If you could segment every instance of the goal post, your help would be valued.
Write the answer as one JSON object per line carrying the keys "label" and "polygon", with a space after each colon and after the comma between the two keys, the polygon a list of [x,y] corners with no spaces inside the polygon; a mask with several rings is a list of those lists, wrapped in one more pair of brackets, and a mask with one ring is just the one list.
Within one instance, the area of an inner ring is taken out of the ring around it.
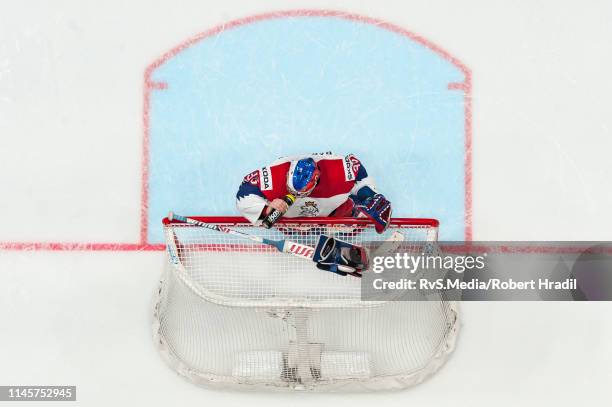
{"label": "goal post", "polygon": [[[345,391],[361,391],[405,388],[420,382],[435,372],[452,352],[459,326],[457,304],[440,296],[430,301],[362,301],[360,279],[349,276],[345,277],[318,269],[313,262],[278,252],[275,248],[236,236],[167,219],[163,221],[168,252],[166,266],[157,292],[154,310],[154,335],[157,346],[167,363],[180,374],[199,384],[247,389],[267,388],[276,390]],[[286,239],[313,247],[321,233],[371,249],[381,246],[392,236],[402,235],[399,251],[437,240],[438,220],[394,218],[385,233],[377,234],[370,220],[349,218],[283,218],[271,229],[253,226],[241,217],[195,217],[201,222],[230,227],[236,230],[274,240]]]}

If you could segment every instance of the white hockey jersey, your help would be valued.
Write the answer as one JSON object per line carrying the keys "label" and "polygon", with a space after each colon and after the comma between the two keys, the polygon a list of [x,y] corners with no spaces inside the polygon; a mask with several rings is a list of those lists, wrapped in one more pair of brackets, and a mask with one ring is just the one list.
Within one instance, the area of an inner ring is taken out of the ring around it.
{"label": "white hockey jersey", "polygon": [[323,217],[331,215],[337,208],[347,201],[350,195],[357,195],[358,191],[365,186],[369,187],[372,191],[376,191],[374,181],[368,175],[362,163],[352,154],[342,156],[329,153],[319,153],[306,156],[286,157],[281,158],[270,165],[254,171],[247,175],[240,186],[237,195],[237,207],[241,214],[251,222],[259,225],[262,211],[268,202],[284,196],[288,193],[287,186],[287,177],[291,161],[311,157],[316,161],[321,172],[319,181],[309,196],[300,198],[290,207],[284,217]]}

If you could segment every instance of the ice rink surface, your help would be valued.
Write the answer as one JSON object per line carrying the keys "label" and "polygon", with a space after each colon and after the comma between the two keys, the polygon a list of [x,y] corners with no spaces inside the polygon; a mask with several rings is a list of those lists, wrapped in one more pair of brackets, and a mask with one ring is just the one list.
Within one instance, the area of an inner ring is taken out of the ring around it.
{"label": "ice rink surface", "polygon": [[[159,358],[151,340],[151,299],[164,263],[164,253],[143,246],[142,214],[143,82],[146,67],[173,47],[206,30],[237,19],[292,8],[344,11],[388,22],[427,39],[461,60],[472,72],[472,164],[471,225],[474,240],[610,240],[612,236],[611,150],[612,108],[608,97],[612,93],[611,2],[602,1],[581,2],[426,1],[346,2],[330,1],[290,2],[281,1],[204,3],[186,0],[178,7],[166,2],[54,2],[30,1],[5,5],[0,16],[0,211],[5,214],[0,232],[0,264],[3,280],[0,290],[0,385],[77,384],[77,402],[68,405],[98,406],[117,405],[297,405],[437,405],[484,406],[605,404],[609,397],[612,328],[610,303],[462,303],[463,327],[456,352],[443,370],[422,385],[405,392],[362,395],[231,393],[199,389],[175,375]],[[26,250],[28,243],[94,243],[141,250],[66,251]],[[237,155],[227,161],[245,160]]]}

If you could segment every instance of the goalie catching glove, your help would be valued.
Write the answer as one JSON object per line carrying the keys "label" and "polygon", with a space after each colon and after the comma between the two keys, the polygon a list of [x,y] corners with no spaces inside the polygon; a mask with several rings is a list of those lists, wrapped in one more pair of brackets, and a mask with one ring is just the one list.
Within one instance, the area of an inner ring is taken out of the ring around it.
{"label": "goalie catching glove", "polygon": [[332,237],[321,235],[317,244],[313,258],[316,263],[317,268],[335,273],[343,276],[350,275],[357,277],[361,277],[362,271],[367,269],[368,265],[368,257],[365,249],[336,239]]}
{"label": "goalie catching glove", "polygon": [[367,198],[361,203],[356,206],[356,210],[360,212],[375,222],[375,231],[380,234],[386,230],[391,220],[391,212],[392,214],[391,203],[381,194],[377,193],[372,196]]}

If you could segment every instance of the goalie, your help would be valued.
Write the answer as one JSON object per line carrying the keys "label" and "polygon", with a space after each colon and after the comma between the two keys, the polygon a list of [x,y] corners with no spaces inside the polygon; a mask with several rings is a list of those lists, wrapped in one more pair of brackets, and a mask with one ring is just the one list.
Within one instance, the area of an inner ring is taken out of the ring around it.
{"label": "goalie", "polygon": [[[237,207],[241,214],[252,223],[257,225],[262,224],[265,218],[275,210],[285,217],[370,217],[375,223],[376,231],[382,234],[388,225],[391,217],[391,204],[384,196],[376,191],[375,184],[360,161],[354,155],[340,156],[329,153],[299,157],[283,157],[270,165],[254,171],[245,177],[237,192]],[[291,198],[284,199],[289,194]]]}
{"label": "goalie", "polygon": [[[360,161],[354,155],[341,156],[330,153],[282,158],[268,166],[252,172],[244,178],[237,192],[237,207],[241,214],[253,224],[271,227],[281,216],[292,217],[367,217],[373,220],[377,233],[383,233],[389,225],[392,211],[390,202],[381,194],[377,192],[374,182]],[[317,247],[317,252],[327,252],[328,256],[317,262],[318,267],[328,263],[329,271],[342,272],[334,269],[338,263],[342,264],[342,256],[339,249],[330,251]],[[359,269],[366,254],[346,249],[342,252],[351,253],[351,259],[345,259],[350,268]]]}

